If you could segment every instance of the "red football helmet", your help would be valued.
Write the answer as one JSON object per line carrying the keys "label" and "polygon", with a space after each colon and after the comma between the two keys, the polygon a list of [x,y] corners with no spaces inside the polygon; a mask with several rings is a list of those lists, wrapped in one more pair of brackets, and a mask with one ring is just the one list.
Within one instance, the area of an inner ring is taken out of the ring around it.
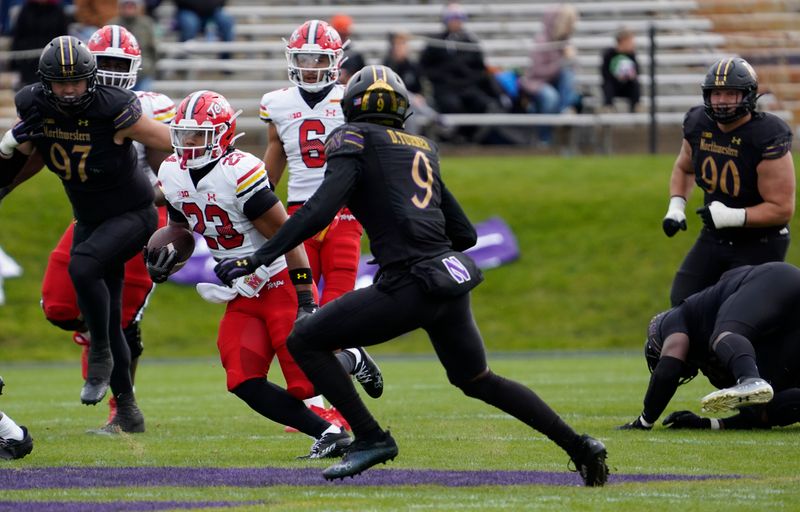
{"label": "red football helmet", "polygon": [[286,51],[288,66],[288,75],[291,82],[309,92],[316,92],[337,81],[343,53],[343,46],[341,38],[337,31],[324,21],[318,20],[309,20],[304,23],[293,32],[287,44]]}
{"label": "red football helmet", "polygon": [[87,44],[88,48],[95,56],[98,68],[97,75],[98,82],[105,85],[110,85],[130,89],[136,84],[137,76],[141,63],[141,51],[137,40],[128,30],[121,26],[115,25],[106,25],[93,33]]}
{"label": "red football helmet", "polygon": [[235,140],[236,120],[241,111],[234,112],[226,98],[217,92],[202,90],[188,95],[180,104],[177,110],[177,114],[170,124],[170,131],[172,143],[182,168],[194,169],[202,167],[222,157]]}

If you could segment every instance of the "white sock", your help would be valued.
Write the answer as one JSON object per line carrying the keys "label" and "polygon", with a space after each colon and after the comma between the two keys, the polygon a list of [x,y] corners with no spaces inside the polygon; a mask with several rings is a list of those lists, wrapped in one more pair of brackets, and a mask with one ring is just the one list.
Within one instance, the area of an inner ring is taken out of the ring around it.
{"label": "white sock", "polygon": [[355,348],[349,348],[344,350],[354,355],[355,359],[355,363],[354,368],[358,368],[358,367],[362,360],[361,352],[359,349]]}
{"label": "white sock", "polygon": [[19,441],[23,440],[24,434],[22,430],[7,414],[3,414],[0,420],[0,438],[7,439],[11,439]]}
{"label": "white sock", "polygon": [[310,408],[312,405],[324,409],[325,406],[322,395],[316,395],[316,396],[303,400],[305,405]]}

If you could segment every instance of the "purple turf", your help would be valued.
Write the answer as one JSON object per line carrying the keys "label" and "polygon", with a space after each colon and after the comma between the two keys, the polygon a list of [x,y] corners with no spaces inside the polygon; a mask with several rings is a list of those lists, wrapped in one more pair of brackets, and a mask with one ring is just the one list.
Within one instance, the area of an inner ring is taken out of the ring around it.
{"label": "purple turf", "polygon": [[[353,478],[331,483],[324,480],[321,475],[321,468],[205,468],[183,467],[53,467],[47,468],[13,469],[0,469],[0,489],[88,488],[95,487],[145,487],[162,486],[205,487],[216,486],[249,487],[329,485],[384,486],[434,485],[453,487],[501,485],[555,485],[574,486],[581,485],[581,480],[577,473],[533,471],[457,471],[410,469],[372,470]],[[613,474],[609,478],[610,484],[675,480],[737,479],[736,475]]]}
{"label": "purple turf", "polygon": [[208,501],[188,502],[166,501],[124,501],[102,502],[54,501],[8,501],[0,500],[0,512],[18,512],[23,510],[27,512],[122,512],[154,511],[184,509],[225,508],[247,505],[257,504],[262,502],[254,501],[239,502],[231,501]]}

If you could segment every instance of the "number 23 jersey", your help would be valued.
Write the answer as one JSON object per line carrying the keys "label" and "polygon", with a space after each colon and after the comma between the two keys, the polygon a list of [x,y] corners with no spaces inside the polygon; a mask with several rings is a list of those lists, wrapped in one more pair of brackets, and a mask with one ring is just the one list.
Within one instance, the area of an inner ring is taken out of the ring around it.
{"label": "number 23 jersey", "polygon": [[328,94],[312,108],[306,103],[297,87],[292,87],[270,92],[263,95],[260,104],[260,119],[267,123],[274,123],[284,147],[287,158],[289,177],[287,202],[304,202],[314,193],[323,179],[326,167],[326,157],[324,151],[324,143],[330,133],[345,122],[340,104],[345,87],[337,84],[333,86]]}
{"label": "number 23 jersey", "polygon": [[[212,169],[194,184],[189,170],[181,168],[177,158],[174,154],[165,159],[159,168],[158,178],[166,198],[172,208],[182,214],[192,230],[204,236],[212,256],[216,259],[247,256],[260,247],[267,239],[252,224],[251,219],[259,216],[265,211],[262,205],[251,211],[249,200],[258,201],[257,194],[265,189],[269,192],[269,183],[264,163],[252,154],[233,149],[214,164]],[[282,255],[269,266],[269,275],[273,276],[287,266]],[[174,211],[169,213],[174,219]]]}

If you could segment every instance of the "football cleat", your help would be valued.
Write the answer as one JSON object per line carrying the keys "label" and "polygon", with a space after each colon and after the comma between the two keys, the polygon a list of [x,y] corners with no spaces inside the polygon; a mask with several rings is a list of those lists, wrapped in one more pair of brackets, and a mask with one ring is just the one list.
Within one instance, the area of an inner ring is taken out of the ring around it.
{"label": "football cleat", "polygon": [[84,332],[74,331],[72,337],[74,342],[79,345],[87,347],[90,346],[90,334],[88,331]]}
{"label": "football cleat", "polygon": [[106,394],[110,384],[110,378],[114,364],[110,349],[100,350],[91,350],[91,346],[88,357],[88,364],[87,377],[84,385],[81,391],[81,403],[89,405],[94,405],[100,402]]}
{"label": "football cleat", "polygon": [[32,452],[33,446],[33,440],[25,426],[19,426],[23,432],[23,440],[17,440],[0,438],[0,459],[10,460],[22,458]]}
{"label": "football cleat", "polygon": [[113,417],[107,424],[100,428],[87,431],[87,433],[101,435],[114,435],[122,433],[141,433],[145,432],[145,423],[143,415],[137,404],[133,395],[129,393],[127,394],[121,394],[116,397],[117,407],[116,413]]}
{"label": "football cleat", "polygon": [[313,443],[309,455],[297,457],[301,459],[316,459],[341,456],[352,443],[352,438],[344,431],[337,433],[329,433],[324,435]]}
{"label": "football cleat", "polygon": [[362,386],[369,396],[373,398],[379,398],[383,392],[383,380],[381,371],[375,362],[363,348],[359,347],[357,349],[361,355],[360,360],[353,370],[353,375]]}
{"label": "football cleat", "polygon": [[774,394],[772,386],[761,378],[748,378],[743,380],[735,386],[719,390],[711,393],[702,398],[701,403],[703,412],[722,412],[746,406],[766,403],[772,400]]}
{"label": "football cleat", "polygon": [[377,441],[371,440],[356,439],[350,446],[341,461],[329,467],[323,471],[323,477],[327,480],[342,479],[348,476],[352,477],[379,463],[384,463],[395,458],[399,452],[397,444],[387,430],[382,439]]}
{"label": "football cleat", "polygon": [[576,453],[571,456],[571,460],[575,465],[576,470],[582,478],[585,486],[593,487],[596,486],[602,486],[607,482],[609,470],[606,463],[607,455],[607,450],[603,443],[586,434],[580,435],[580,443]]}

